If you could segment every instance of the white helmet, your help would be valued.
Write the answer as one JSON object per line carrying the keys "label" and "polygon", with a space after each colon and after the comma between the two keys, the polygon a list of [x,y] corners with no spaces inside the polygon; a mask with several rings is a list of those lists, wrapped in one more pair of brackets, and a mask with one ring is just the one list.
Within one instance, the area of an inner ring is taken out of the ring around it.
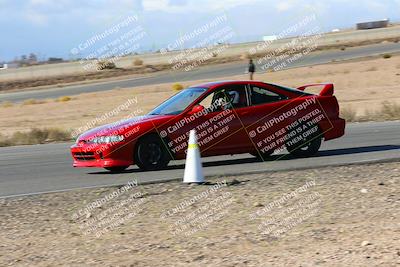
{"label": "white helmet", "polygon": [[239,102],[240,96],[239,98],[239,93],[236,91],[229,91],[228,93],[230,97],[230,102],[233,104],[238,104]]}

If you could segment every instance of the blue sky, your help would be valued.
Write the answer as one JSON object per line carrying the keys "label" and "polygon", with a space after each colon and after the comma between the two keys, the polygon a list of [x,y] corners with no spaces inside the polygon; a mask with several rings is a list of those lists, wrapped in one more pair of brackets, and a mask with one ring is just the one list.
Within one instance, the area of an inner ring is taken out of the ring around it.
{"label": "blue sky", "polygon": [[265,0],[98,0],[77,1],[72,0],[0,0],[0,31],[1,35],[0,50],[0,61],[12,59],[16,56],[33,52],[44,58],[52,56],[67,57],[71,56],[70,50],[96,34],[103,32],[128,16],[138,16],[137,24],[141,25],[146,32],[146,37],[141,40],[141,49],[160,49],[177,39],[180,35],[190,32],[197,27],[223,13],[227,15],[227,24],[234,29],[235,35],[231,42],[259,40],[265,35],[277,34],[281,31],[312,10],[318,17],[317,23],[323,30],[328,31],[334,28],[352,27],[356,22],[388,18],[395,21],[400,21],[400,0],[366,0],[362,1],[350,0],[283,0],[279,1]]}

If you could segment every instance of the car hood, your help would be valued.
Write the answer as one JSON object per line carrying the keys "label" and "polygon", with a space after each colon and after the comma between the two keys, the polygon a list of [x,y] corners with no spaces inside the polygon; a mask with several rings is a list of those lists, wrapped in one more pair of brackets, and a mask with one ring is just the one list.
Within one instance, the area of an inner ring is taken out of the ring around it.
{"label": "car hood", "polygon": [[124,130],[134,126],[139,125],[142,123],[153,121],[157,121],[168,116],[164,115],[143,115],[145,116],[140,116],[104,125],[95,128],[85,132],[85,133],[81,134],[78,138],[79,141],[83,140],[87,140],[95,136],[106,136],[111,135],[117,131],[121,131],[120,132],[119,134],[123,134]]}

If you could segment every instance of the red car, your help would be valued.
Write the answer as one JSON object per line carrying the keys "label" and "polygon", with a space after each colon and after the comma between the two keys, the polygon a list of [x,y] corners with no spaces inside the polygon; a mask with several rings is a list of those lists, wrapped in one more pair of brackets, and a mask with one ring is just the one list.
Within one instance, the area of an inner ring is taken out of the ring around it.
{"label": "red car", "polygon": [[[134,164],[145,170],[155,170],[165,168],[172,159],[184,159],[186,154],[188,134],[191,129],[196,130],[202,157],[220,155],[248,153],[263,159],[275,152],[285,149],[294,155],[303,157],[315,155],[320,147],[323,138],[325,141],[340,137],[344,134],[345,120],[339,118],[339,105],[334,94],[333,84],[315,84],[303,86],[295,89],[268,83],[253,81],[224,81],[203,84],[185,89],[173,96],[157,107],[147,115],[130,119],[125,121],[96,128],[81,135],[71,149],[74,167],[99,167],[116,172],[121,171]],[[303,92],[309,86],[323,86],[319,95]]]}

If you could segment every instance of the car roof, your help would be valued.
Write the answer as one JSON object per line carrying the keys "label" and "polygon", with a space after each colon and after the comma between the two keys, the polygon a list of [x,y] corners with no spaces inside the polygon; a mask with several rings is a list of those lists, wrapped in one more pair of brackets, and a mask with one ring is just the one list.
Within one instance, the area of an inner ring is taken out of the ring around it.
{"label": "car roof", "polygon": [[205,83],[196,85],[190,87],[192,87],[211,88],[223,85],[241,84],[257,83],[261,83],[259,82],[254,81],[238,80],[226,80],[224,81],[218,81]]}
{"label": "car roof", "polygon": [[310,93],[306,93],[303,91],[297,89],[279,85],[272,83],[267,83],[262,81],[248,80],[227,80],[223,81],[218,81],[205,83],[196,85],[197,86],[192,86],[189,88],[199,88],[214,89],[217,87],[225,85],[237,85],[244,84],[261,85],[259,84],[274,86],[272,87],[278,88],[286,93],[288,93],[294,95],[300,95],[298,94],[305,95],[310,95]]}

